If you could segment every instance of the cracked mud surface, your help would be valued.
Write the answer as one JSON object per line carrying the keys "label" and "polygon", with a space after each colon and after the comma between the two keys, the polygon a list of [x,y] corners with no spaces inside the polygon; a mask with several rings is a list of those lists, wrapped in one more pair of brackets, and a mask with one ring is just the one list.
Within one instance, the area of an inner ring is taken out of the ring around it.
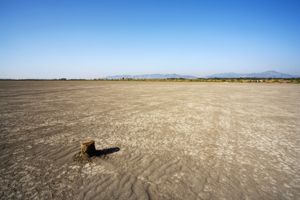
{"label": "cracked mud surface", "polygon": [[[170,82],[87,82],[83,81],[51,82],[44,81],[36,82],[23,82],[0,82],[0,199],[7,199],[225,199],[300,199],[300,86],[291,84],[245,84]],[[73,155],[80,150],[79,142],[88,138],[96,140],[96,149],[119,147],[120,151],[101,158],[94,158],[92,163],[77,163],[72,160]]]}

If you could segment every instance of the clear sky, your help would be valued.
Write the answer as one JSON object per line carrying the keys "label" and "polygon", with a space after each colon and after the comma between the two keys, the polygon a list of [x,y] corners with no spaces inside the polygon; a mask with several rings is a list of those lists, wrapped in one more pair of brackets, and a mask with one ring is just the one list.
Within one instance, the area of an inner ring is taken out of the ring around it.
{"label": "clear sky", "polygon": [[119,74],[172,73],[186,74],[203,76],[214,73],[232,72],[243,73],[273,70],[293,74],[300,74],[300,0],[242,0],[238,1],[194,0],[90,0],[83,1],[45,0],[0,0],[0,78],[93,78]]}

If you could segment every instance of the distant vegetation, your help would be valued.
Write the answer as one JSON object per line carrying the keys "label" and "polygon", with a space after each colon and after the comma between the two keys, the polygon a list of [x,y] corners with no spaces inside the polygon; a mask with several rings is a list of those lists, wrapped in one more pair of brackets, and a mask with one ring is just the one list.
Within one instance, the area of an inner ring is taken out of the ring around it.
{"label": "distant vegetation", "polygon": [[300,84],[300,78],[200,78],[194,79],[176,78],[156,79],[136,79],[130,78],[110,79],[101,78],[97,79],[74,79],[61,78],[57,79],[0,79],[0,81],[140,81],[171,82],[219,82],[240,83],[296,83]]}
{"label": "distant vegetation", "polygon": [[265,72],[245,74],[231,73],[216,74],[205,77],[199,77],[190,75],[170,74],[152,74],[130,75],[119,75],[109,76],[104,78],[86,79],[68,79],[63,77],[56,79],[0,79],[0,80],[5,81],[13,80],[24,81],[156,81],[160,81],[165,82],[163,81],[186,82],[227,82],[250,83],[300,83],[300,77],[282,73],[275,71],[265,71]]}
{"label": "distant vegetation", "polygon": [[203,78],[191,79],[177,78],[157,79],[139,79],[124,78],[120,79],[113,79],[115,80],[107,79],[96,79],[99,80],[120,81],[153,81],[162,82],[166,81],[183,82],[228,82],[247,83],[300,83],[300,78]]}

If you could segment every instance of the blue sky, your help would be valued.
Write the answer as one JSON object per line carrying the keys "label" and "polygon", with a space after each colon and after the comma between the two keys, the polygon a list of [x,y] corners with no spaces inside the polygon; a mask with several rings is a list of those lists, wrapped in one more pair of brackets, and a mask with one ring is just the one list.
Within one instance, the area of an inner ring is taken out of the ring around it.
{"label": "blue sky", "polygon": [[300,74],[300,1],[294,0],[226,1],[208,0],[204,1],[198,0],[125,0],[121,1],[113,0],[89,0],[85,1],[43,0],[30,1],[0,0],[0,78],[92,78],[120,74],[173,73],[197,75],[202,76],[215,73],[232,72],[242,73],[272,70],[293,74]]}

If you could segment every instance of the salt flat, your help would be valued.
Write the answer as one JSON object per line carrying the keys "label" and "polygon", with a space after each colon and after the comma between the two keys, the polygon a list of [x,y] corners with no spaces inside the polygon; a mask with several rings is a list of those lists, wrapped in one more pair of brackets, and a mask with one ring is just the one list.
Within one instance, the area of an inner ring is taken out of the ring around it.
{"label": "salt flat", "polygon": [[[206,83],[188,82],[76,81],[24,81],[1,81],[0,86],[0,199],[221,199],[300,199],[300,85],[290,84]],[[91,163],[80,163],[73,161],[73,155],[79,151],[80,142],[88,138],[96,140],[96,149],[119,147],[120,151],[101,157],[95,157]]]}

